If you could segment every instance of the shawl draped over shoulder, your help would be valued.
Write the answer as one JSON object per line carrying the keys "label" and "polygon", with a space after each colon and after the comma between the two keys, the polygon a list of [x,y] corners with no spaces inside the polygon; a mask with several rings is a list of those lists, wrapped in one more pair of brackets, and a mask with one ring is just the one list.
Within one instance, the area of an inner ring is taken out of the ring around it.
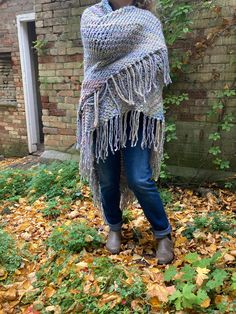
{"label": "shawl draped over shoulder", "polygon": [[[157,180],[160,173],[160,164],[163,157],[163,146],[165,135],[165,122],[162,93],[163,87],[172,82],[169,73],[168,52],[160,20],[151,12],[132,5],[123,7],[114,11],[107,0],[103,0],[99,3],[91,6],[84,11],[81,18],[81,35],[84,52],[84,77],[81,88],[81,93],[77,111],[77,138],[76,147],[80,152],[79,172],[81,176],[89,183],[95,204],[103,211],[102,207],[98,176],[96,168],[99,159],[105,160],[108,154],[108,147],[113,152],[125,147],[127,139],[126,133],[128,112],[130,112],[130,134],[131,146],[136,146],[140,114],[143,114],[143,127],[141,148],[149,147],[151,151],[150,165],[152,169],[153,179]],[[123,166],[121,166],[121,179],[120,183],[121,199],[120,209],[122,210],[135,200],[135,196],[128,186],[125,175]]]}

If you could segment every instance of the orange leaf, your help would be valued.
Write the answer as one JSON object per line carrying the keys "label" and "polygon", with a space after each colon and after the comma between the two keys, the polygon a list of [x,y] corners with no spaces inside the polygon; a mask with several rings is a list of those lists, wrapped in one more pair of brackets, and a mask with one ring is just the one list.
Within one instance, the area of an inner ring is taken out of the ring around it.
{"label": "orange leaf", "polygon": [[205,308],[209,307],[211,299],[210,301],[210,298],[205,299],[201,304],[201,307]]}
{"label": "orange leaf", "polygon": [[55,294],[56,291],[53,287],[49,286],[44,289],[44,293],[47,299],[49,298],[54,294]]}
{"label": "orange leaf", "polygon": [[106,304],[106,303],[113,302],[110,304],[110,308],[114,308],[113,307],[121,302],[121,298],[117,293],[114,293],[110,294],[104,294],[101,299],[100,299],[98,303],[100,307],[101,306],[102,306]]}
{"label": "orange leaf", "polygon": [[153,308],[160,309],[161,305],[161,303],[158,298],[159,297],[151,297],[150,301],[149,301],[152,307]]}
{"label": "orange leaf", "polygon": [[168,296],[173,293],[173,289],[167,289],[167,287],[156,284],[148,284],[147,289],[147,293],[150,298],[155,297],[156,297],[162,302],[167,302],[168,300]]}

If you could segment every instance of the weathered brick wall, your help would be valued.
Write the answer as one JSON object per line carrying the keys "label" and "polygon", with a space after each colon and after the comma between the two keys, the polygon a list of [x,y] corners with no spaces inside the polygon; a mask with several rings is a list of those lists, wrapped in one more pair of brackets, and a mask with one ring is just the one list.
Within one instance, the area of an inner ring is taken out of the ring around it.
{"label": "weathered brick wall", "polygon": [[[180,107],[172,107],[170,116],[176,120],[177,136],[179,140],[170,142],[166,146],[170,157],[168,164],[180,166],[208,169],[209,168],[214,169],[214,165],[212,165],[212,156],[207,153],[212,141],[208,140],[208,135],[217,130],[217,122],[216,118],[210,118],[207,114],[211,107],[217,100],[214,93],[228,87],[232,89],[236,89],[235,81],[236,75],[236,44],[235,27],[236,21],[235,17],[236,1],[234,0],[214,1],[219,7],[214,10],[204,10],[200,12],[194,12],[193,21],[194,22],[192,34],[185,40],[179,41],[175,48],[176,52],[184,50],[190,50],[195,46],[195,53],[190,58],[190,63],[187,69],[187,74],[178,76],[178,81],[171,86],[171,91],[185,92],[189,94],[189,100],[185,101]],[[232,171],[236,171],[236,120],[234,117],[233,126],[230,132],[222,132],[222,139],[218,143],[223,153],[223,158],[230,161]],[[236,116],[236,98],[232,97],[226,103],[226,114],[231,112]],[[235,26],[227,28],[228,23],[227,20]],[[215,38],[211,35],[217,33],[217,29],[219,29],[219,33]],[[212,45],[208,44],[212,37]],[[196,59],[196,55],[203,56]],[[201,43],[206,44],[205,49]]]}
{"label": "weathered brick wall", "polygon": [[41,83],[40,88],[43,112],[43,119],[45,139],[45,149],[55,149],[61,151],[66,151],[75,143],[76,125],[76,110],[80,93],[80,88],[83,72],[82,66],[83,56],[83,52],[80,35],[80,17],[86,5],[95,3],[95,1],[73,1],[75,0],[64,1],[38,0],[35,5],[36,19],[36,30],[38,40],[47,41],[47,50],[45,55],[39,56],[39,74]]}
{"label": "weathered brick wall", "polygon": [[21,14],[33,11],[33,2],[29,0],[13,0],[9,1],[1,1],[0,6],[0,58],[2,53],[10,52],[12,69],[11,70],[11,74],[13,77],[14,89],[9,97],[16,97],[16,102],[11,104],[5,105],[0,101],[0,154],[9,155],[15,155],[27,153],[27,136],[24,105],[23,90],[22,84],[20,63],[18,41],[17,33],[16,16],[17,14]]}

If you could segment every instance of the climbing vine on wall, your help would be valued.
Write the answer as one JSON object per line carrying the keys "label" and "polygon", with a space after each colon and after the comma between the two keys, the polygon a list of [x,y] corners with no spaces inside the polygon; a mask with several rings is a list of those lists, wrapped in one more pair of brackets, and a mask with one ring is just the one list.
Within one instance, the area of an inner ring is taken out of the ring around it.
{"label": "climbing vine on wall", "polygon": [[[178,81],[182,74],[186,72],[190,63],[195,59],[203,58],[207,50],[214,46],[215,41],[221,36],[228,36],[236,24],[236,11],[233,13],[231,18],[225,18],[222,14],[222,8],[217,1],[186,1],[164,0],[159,0],[157,3],[157,12],[162,21],[167,44],[169,48],[170,56],[171,76],[173,83]],[[211,141],[211,146],[207,155],[210,158],[217,169],[221,170],[230,169],[230,162],[224,158],[222,150],[218,145],[223,132],[229,132],[232,126],[231,122],[233,121],[234,117],[232,113],[226,113],[227,101],[230,97],[235,96],[233,88],[225,85],[222,90],[215,94],[216,101],[214,106],[211,109],[209,115],[219,117],[214,121],[216,124],[216,131],[208,135],[209,141]],[[208,33],[202,32],[202,36],[193,36],[191,27],[193,24],[192,17],[194,12],[200,12],[207,9],[211,11],[219,20],[217,27],[211,27]],[[165,91],[164,103],[166,112],[173,106],[180,106],[182,102],[189,99],[189,95],[186,92],[179,95],[174,94],[167,88]],[[166,128],[166,142],[177,139],[175,123],[174,119],[170,113]],[[165,152],[162,167],[161,178],[169,178],[170,174],[166,170],[166,166],[165,161],[170,157]],[[183,39],[187,39],[187,43],[186,47],[181,47],[181,54],[179,49],[174,49],[175,45]],[[219,73],[214,72],[211,79],[215,81],[219,78]],[[223,103],[223,107],[220,114],[216,103]]]}

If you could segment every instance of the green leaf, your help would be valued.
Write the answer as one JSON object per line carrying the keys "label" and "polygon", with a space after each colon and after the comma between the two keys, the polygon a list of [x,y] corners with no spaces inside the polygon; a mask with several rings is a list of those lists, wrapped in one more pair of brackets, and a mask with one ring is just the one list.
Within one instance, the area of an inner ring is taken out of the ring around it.
{"label": "green leaf", "polygon": [[208,267],[211,263],[211,261],[212,263],[211,258],[204,258],[200,259],[200,260],[193,263],[193,264],[195,267],[208,268]]}
{"label": "green leaf", "polygon": [[183,297],[183,306],[187,308],[192,308],[194,303],[196,303],[196,296],[192,291],[196,286],[192,284],[187,284],[189,283],[185,284],[182,291]]}
{"label": "green leaf", "polygon": [[182,293],[178,290],[176,290],[173,294],[169,296],[169,300],[171,301],[175,301],[174,302],[176,309],[176,310],[180,310],[183,309],[181,302],[182,300]]}
{"label": "green leaf", "polygon": [[191,264],[199,260],[200,259],[200,255],[199,257],[198,253],[194,252],[194,253],[191,252],[189,253],[186,255],[185,254],[184,260],[190,263]]}
{"label": "green leaf", "polygon": [[219,139],[220,139],[220,134],[217,132],[216,132],[209,134],[209,137],[207,137],[211,140],[215,141]]}
{"label": "green leaf", "polygon": [[204,301],[209,298],[209,297],[205,290],[201,289],[200,288],[197,292],[196,301],[198,305],[199,305]]}
{"label": "green leaf", "polygon": [[164,275],[164,279],[165,281],[169,281],[172,280],[173,277],[177,274],[177,270],[176,266],[170,265],[172,266],[168,266],[170,267],[165,271]]}
{"label": "green leaf", "polygon": [[231,279],[232,283],[231,288],[233,289],[231,290],[236,290],[236,273],[235,271],[232,275]]}
{"label": "green leaf", "polygon": [[195,285],[193,284],[187,284],[189,283],[185,284],[183,287],[183,291],[182,289],[183,294],[186,299],[191,299],[196,296],[192,293],[192,291],[195,287]]}
{"label": "green leaf", "polygon": [[187,282],[191,282],[195,277],[196,272],[193,268],[193,267],[189,265],[185,265],[182,269],[183,273],[184,273],[182,277],[181,278],[182,280],[186,280]]}
{"label": "green leaf", "polygon": [[211,274],[212,279],[210,280],[206,283],[206,287],[210,289],[211,290],[215,289],[223,285],[224,281],[228,276],[227,272],[225,270],[219,269],[215,269]]}
{"label": "green leaf", "polygon": [[218,146],[213,146],[215,147],[211,147],[208,151],[210,153],[215,156],[220,153],[221,153],[220,147]]}
{"label": "green leaf", "polygon": [[228,122],[228,121],[223,122],[225,123],[220,124],[221,127],[223,131],[228,131],[226,132],[230,131],[230,130],[233,126],[233,124]]}

